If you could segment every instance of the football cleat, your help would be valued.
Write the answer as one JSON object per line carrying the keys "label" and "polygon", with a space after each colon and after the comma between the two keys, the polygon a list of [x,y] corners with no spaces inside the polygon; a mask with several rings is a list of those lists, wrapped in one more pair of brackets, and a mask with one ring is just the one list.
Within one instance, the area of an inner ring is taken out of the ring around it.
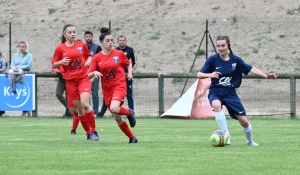
{"label": "football cleat", "polygon": [[99,137],[97,132],[95,131],[91,133],[90,136],[88,140],[97,141],[99,140]]}
{"label": "football cleat", "polygon": [[76,130],[71,130],[70,134],[71,132],[71,135],[75,135],[76,134]]}
{"label": "football cleat", "polygon": [[127,116],[128,119],[131,127],[133,128],[134,127],[136,123],[135,113],[132,109],[128,109],[130,110],[130,115]]}
{"label": "football cleat", "polygon": [[135,136],[134,138],[130,138],[129,140],[129,144],[133,144],[138,142],[137,138]]}
{"label": "football cleat", "polygon": [[250,146],[259,146],[259,144],[258,144],[252,140],[253,141],[247,141],[247,145]]}

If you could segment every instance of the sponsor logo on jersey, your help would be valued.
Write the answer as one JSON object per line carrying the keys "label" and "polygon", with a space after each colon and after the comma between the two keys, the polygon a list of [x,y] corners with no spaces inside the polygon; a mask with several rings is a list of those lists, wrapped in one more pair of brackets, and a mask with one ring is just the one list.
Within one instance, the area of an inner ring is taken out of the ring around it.
{"label": "sponsor logo on jersey", "polygon": [[82,60],[71,60],[69,64],[70,70],[80,70],[81,68],[81,66]]}
{"label": "sponsor logo on jersey", "polygon": [[231,86],[230,80],[231,82],[232,77],[222,77],[221,79],[220,77],[219,83],[220,85],[227,86]]}

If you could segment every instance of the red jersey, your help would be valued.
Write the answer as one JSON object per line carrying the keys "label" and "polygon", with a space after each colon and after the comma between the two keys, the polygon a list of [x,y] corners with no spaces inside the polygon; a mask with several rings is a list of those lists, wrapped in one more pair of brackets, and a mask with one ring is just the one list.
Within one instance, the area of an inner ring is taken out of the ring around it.
{"label": "red jersey", "polygon": [[69,65],[62,65],[62,69],[64,70],[64,79],[68,80],[75,79],[80,79],[86,77],[87,77],[87,70],[88,70],[84,65],[87,59],[91,54],[85,43],[84,43],[80,41],[74,41],[74,45],[72,46],[68,46],[67,47],[65,43],[60,44],[55,50],[54,55],[52,59],[52,64],[61,60],[65,57],[69,57],[70,61]]}
{"label": "red jersey", "polygon": [[126,75],[124,69],[124,67],[128,66],[130,63],[125,54],[121,51],[113,49],[108,55],[105,55],[101,52],[100,52],[94,56],[92,60],[89,68],[88,73],[95,71],[99,71],[103,76],[101,78],[101,82],[104,98],[106,101],[106,98],[111,98],[112,93],[110,92],[117,90],[125,91],[125,93],[127,89],[126,80]]}

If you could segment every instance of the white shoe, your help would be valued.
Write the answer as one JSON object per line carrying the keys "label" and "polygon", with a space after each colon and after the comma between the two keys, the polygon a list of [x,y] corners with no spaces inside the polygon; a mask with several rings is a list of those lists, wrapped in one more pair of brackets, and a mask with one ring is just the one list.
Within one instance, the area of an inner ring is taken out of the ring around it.
{"label": "white shoe", "polygon": [[250,146],[259,146],[259,144],[258,144],[252,140],[253,141],[247,141],[247,145]]}
{"label": "white shoe", "polygon": [[226,146],[227,145],[230,145],[231,143],[231,137],[229,135],[227,142]]}

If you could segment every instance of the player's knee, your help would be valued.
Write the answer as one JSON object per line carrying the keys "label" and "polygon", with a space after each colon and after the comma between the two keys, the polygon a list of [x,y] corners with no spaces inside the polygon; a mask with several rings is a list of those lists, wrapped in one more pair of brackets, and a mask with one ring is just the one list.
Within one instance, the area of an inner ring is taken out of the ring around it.
{"label": "player's knee", "polygon": [[118,106],[111,106],[110,108],[110,112],[114,114],[118,114],[120,110],[120,107]]}
{"label": "player's knee", "polygon": [[221,109],[221,104],[219,100],[214,100],[212,103],[212,108],[213,108],[215,112],[217,112],[221,111],[222,107]]}
{"label": "player's knee", "polygon": [[247,128],[249,126],[249,122],[246,116],[241,116],[240,118],[239,116],[239,121],[242,127]]}
{"label": "player's knee", "polygon": [[84,112],[83,107],[76,107],[76,109],[78,113],[80,116],[84,114]]}

